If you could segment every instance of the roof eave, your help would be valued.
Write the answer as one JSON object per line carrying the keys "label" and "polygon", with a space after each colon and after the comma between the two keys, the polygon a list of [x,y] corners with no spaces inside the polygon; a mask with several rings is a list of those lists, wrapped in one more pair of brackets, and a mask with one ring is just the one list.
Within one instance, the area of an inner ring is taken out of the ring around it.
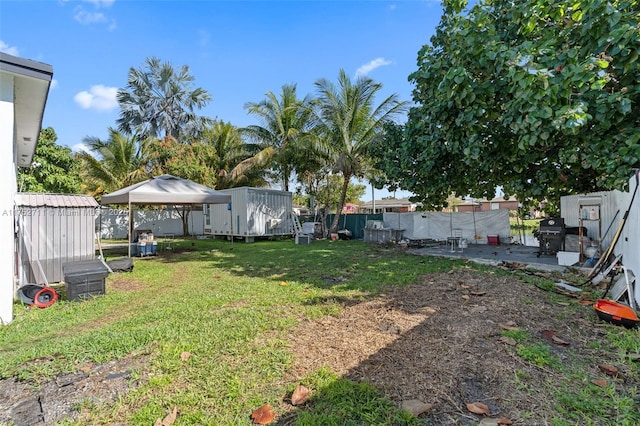
{"label": "roof eave", "polygon": [[46,103],[53,75],[53,69],[50,65],[35,61],[17,57],[0,52],[0,72],[9,74],[13,77],[14,91],[14,116],[15,130],[14,143],[16,147],[17,166],[26,167],[31,164],[38,140],[41,128]]}

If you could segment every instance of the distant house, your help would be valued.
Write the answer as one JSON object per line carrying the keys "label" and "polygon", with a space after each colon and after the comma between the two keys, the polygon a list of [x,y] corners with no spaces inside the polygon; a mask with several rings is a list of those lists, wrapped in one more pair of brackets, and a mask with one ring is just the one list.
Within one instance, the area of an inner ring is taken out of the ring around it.
{"label": "distant house", "polygon": [[[458,212],[487,211],[505,209],[509,210],[511,212],[517,212],[521,205],[514,195],[506,199],[503,197],[499,197],[489,200],[484,199],[478,200],[467,200],[455,206],[455,207]],[[536,208],[532,206],[529,210],[529,218],[540,218],[544,216],[543,210],[545,202],[543,202]]]}
{"label": "distant house", "polygon": [[[0,52],[0,216],[0,245],[13,252],[15,227],[15,195],[17,191],[17,167],[27,167],[31,165],[41,129],[44,110],[54,70],[50,65],[17,57]],[[13,318],[13,304],[15,288],[16,267],[13,256],[6,253],[0,257],[0,324],[9,324]]]}
{"label": "distant house", "polygon": [[350,203],[346,203],[343,207],[342,212],[344,214],[356,214],[360,212],[360,207],[358,204]]}
{"label": "distant house", "polygon": [[365,214],[394,213],[415,212],[420,205],[421,204],[410,201],[407,197],[402,199],[388,199],[371,201],[367,202],[360,206],[360,213]]}
{"label": "distant house", "polygon": [[517,211],[520,205],[520,204],[514,195],[506,199],[503,197],[497,197],[490,200],[483,199],[479,200],[468,200],[456,205],[457,211],[462,212],[483,211],[487,211],[505,209],[512,211]]}

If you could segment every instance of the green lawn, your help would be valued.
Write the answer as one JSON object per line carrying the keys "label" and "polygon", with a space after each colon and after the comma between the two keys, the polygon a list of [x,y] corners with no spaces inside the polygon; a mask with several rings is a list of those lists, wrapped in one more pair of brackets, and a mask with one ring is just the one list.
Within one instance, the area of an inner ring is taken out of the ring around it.
{"label": "green lawn", "polygon": [[[152,259],[136,259],[133,273],[112,274],[108,277],[106,295],[80,302],[61,301],[44,310],[27,309],[20,303],[15,304],[16,318],[11,325],[0,328],[0,378],[13,377],[43,383],[62,373],[76,372],[88,363],[100,363],[132,355],[147,355],[148,362],[143,385],[110,404],[83,406],[85,419],[77,424],[152,424],[176,404],[181,409],[177,424],[209,425],[248,424],[249,409],[268,403],[277,408],[296,385],[287,375],[292,360],[285,341],[300,321],[339,314],[345,301],[379,293],[387,286],[413,283],[424,274],[448,271],[462,262],[407,255],[400,251],[357,241],[316,241],[309,245],[296,245],[291,241],[262,241],[250,244],[220,240],[179,240],[172,250]],[[299,409],[296,424],[313,425],[424,424],[398,408],[373,387],[346,380],[322,368],[302,380],[306,385],[317,390],[312,408]],[[184,352],[191,354],[188,360],[180,359]],[[629,339],[623,338],[619,345],[629,344]],[[472,266],[482,273],[484,267]]]}

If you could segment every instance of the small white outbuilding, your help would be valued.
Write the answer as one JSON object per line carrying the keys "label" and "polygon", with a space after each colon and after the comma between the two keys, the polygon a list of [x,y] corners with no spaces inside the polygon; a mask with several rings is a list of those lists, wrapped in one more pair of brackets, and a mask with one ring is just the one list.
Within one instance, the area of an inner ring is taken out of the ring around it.
{"label": "small white outbuilding", "polygon": [[247,242],[253,242],[256,237],[286,236],[292,234],[292,221],[291,216],[293,212],[292,193],[275,189],[248,187],[238,187],[219,191],[231,195],[231,200],[229,204],[206,205],[204,211],[204,233],[211,235],[243,238]]}

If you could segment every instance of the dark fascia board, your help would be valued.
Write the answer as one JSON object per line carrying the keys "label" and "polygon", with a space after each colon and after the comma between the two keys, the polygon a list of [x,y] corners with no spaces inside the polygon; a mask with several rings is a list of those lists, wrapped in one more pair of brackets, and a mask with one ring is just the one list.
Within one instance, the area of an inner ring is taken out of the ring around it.
{"label": "dark fascia board", "polygon": [[47,81],[51,81],[53,74],[53,67],[47,64],[10,55],[2,52],[0,52],[0,70],[23,76],[30,77]]}

